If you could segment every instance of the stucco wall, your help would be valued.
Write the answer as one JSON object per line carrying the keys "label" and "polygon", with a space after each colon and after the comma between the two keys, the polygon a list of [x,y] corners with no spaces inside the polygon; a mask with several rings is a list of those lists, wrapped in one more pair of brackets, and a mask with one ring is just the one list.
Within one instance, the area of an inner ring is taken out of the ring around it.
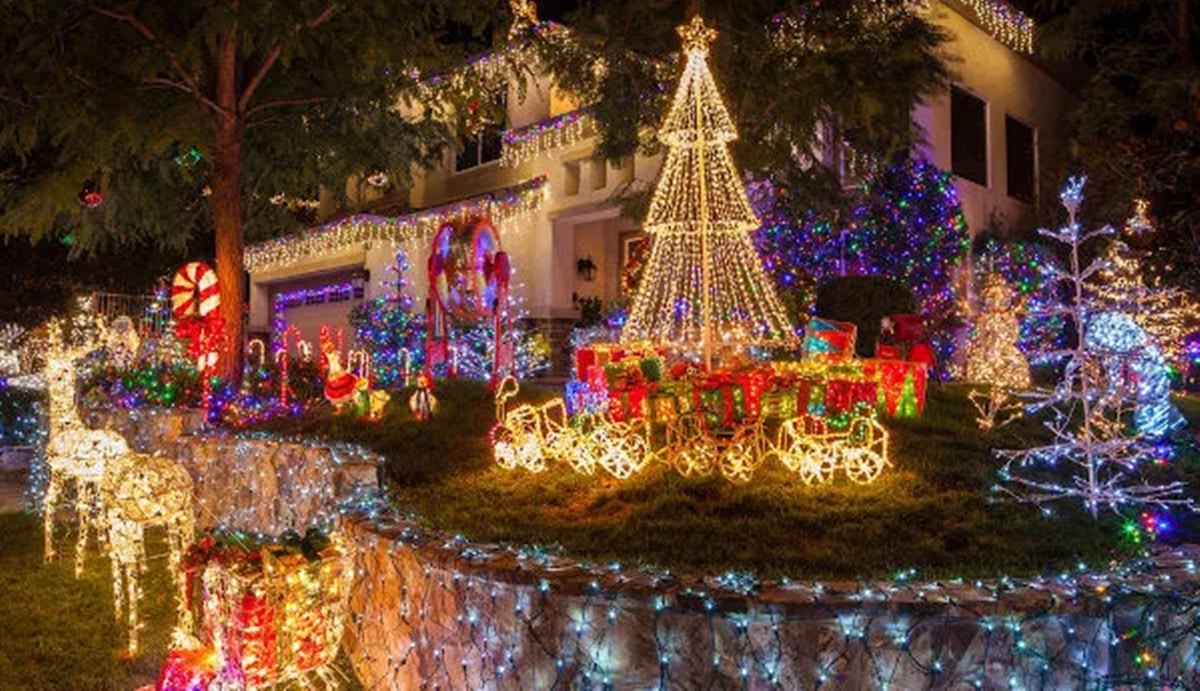
{"label": "stucco wall", "polygon": [[[1068,136],[1067,116],[1074,103],[1074,96],[1029,57],[1009,49],[957,12],[939,4],[933,9],[935,21],[951,36],[946,52],[956,59],[951,65],[955,83],[987,103],[988,153],[988,184],[984,186],[956,177],[956,184],[970,231],[974,234],[985,228],[993,218],[1004,227],[1027,225],[1033,221],[1036,206],[1008,197],[1005,116],[1009,115],[1035,129],[1035,158],[1039,179],[1037,187],[1055,189],[1059,181],[1049,179],[1053,172],[1051,162],[1062,157]],[[923,156],[942,169],[951,170],[951,127],[950,98],[947,92],[918,107],[913,119],[923,130],[926,142],[920,149]],[[1051,199],[1039,199],[1039,203],[1054,203]]]}

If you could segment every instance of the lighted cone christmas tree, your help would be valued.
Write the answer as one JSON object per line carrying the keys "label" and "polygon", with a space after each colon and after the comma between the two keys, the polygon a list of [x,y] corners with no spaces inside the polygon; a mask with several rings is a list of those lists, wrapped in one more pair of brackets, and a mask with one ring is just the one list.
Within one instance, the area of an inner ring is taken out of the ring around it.
{"label": "lighted cone christmas tree", "polygon": [[784,345],[793,342],[794,334],[781,303],[752,242],[750,232],[759,226],[727,147],[738,136],[707,64],[708,46],[717,34],[698,17],[678,29],[688,60],[659,138],[669,148],[644,227],[651,237],[651,252],[644,277],[636,294],[622,338],[628,342],[653,340],[701,350],[710,369],[716,350],[754,345]]}

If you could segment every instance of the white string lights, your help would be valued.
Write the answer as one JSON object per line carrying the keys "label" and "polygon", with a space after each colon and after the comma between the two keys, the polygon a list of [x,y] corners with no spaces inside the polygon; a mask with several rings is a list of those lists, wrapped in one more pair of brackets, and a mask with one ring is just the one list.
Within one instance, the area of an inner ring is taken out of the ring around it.
{"label": "white string lights", "polygon": [[501,166],[512,167],[559,149],[576,144],[595,134],[594,120],[590,110],[582,109],[573,111],[518,129],[505,131],[502,140]]}
{"label": "white string lights", "polygon": [[1034,51],[1035,22],[1005,0],[961,0],[964,4],[972,9],[977,19],[986,31],[999,41],[1019,52],[1030,54]]}
{"label": "white string lights", "polygon": [[246,270],[251,273],[284,268],[319,257],[344,251],[372,241],[388,242],[395,246],[411,241],[429,238],[446,222],[478,215],[489,217],[497,225],[517,222],[520,217],[535,212],[544,200],[546,178],[541,176],[518,185],[461,201],[394,218],[369,215],[356,215],[295,234],[247,247],[244,256]]}
{"label": "white string lights", "polygon": [[981,386],[968,394],[979,415],[976,420],[981,430],[988,431],[1012,421],[1021,415],[1022,405],[1013,395],[1014,391],[1026,390],[1030,384],[1030,370],[1028,362],[1018,346],[1020,326],[1010,287],[998,272],[993,272],[986,277],[982,293],[982,312],[977,319],[965,356],[965,380]]}
{"label": "white string lights", "polygon": [[[1085,232],[1078,221],[1086,178],[1071,178],[1059,197],[1068,214],[1068,224],[1055,231],[1043,229],[1038,232],[1065,245],[1070,251],[1070,265],[1064,269],[1050,267],[1055,278],[1063,283],[1070,297],[1051,311],[1084,326],[1084,336],[1073,346],[1056,352],[1066,358],[1061,378],[1053,389],[1032,391],[1030,412],[1046,410],[1052,414],[1045,424],[1053,436],[1049,443],[1022,449],[997,452],[1005,461],[1001,474],[1005,484],[997,488],[1019,500],[1042,506],[1059,499],[1078,499],[1095,518],[1103,511],[1116,511],[1141,505],[1194,508],[1193,500],[1186,495],[1186,484],[1180,480],[1154,484],[1139,476],[1140,467],[1155,457],[1142,434],[1128,432],[1123,417],[1128,411],[1129,396],[1113,381],[1129,359],[1146,357],[1144,345],[1134,339],[1128,343],[1121,329],[1111,329],[1107,322],[1133,324],[1128,315],[1105,311],[1092,296],[1093,277],[1106,264],[1101,257],[1084,266],[1080,249],[1088,241],[1114,233],[1111,227]],[[1060,468],[1073,470],[1075,474],[1063,475]]]}
{"label": "white string lights", "polygon": [[737,349],[748,344],[788,344],[795,336],[749,235],[759,225],[727,147],[738,136],[707,65],[708,45],[717,33],[697,17],[679,29],[688,59],[670,110],[659,135],[668,150],[644,226],[651,237],[651,252],[642,284],[636,294],[622,338],[628,342],[669,342],[703,351],[707,365],[711,367],[715,351],[725,346]]}

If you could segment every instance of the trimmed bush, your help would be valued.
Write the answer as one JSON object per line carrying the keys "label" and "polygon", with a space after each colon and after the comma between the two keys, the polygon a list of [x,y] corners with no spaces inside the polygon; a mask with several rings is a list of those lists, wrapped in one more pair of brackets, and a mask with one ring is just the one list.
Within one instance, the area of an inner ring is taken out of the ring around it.
{"label": "trimmed bush", "polygon": [[832,279],[817,287],[816,316],[854,323],[858,329],[856,351],[859,356],[868,357],[873,356],[882,318],[887,315],[918,312],[917,300],[911,290],[895,280],[876,276],[851,276]]}

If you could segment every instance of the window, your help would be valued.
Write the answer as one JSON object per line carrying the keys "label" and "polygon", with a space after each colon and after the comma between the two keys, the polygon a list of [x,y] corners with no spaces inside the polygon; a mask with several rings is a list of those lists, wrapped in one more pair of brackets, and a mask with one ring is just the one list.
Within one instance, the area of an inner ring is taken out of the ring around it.
{"label": "window", "polygon": [[488,125],[476,135],[467,139],[463,150],[456,156],[455,171],[464,171],[499,159],[501,155],[503,130],[499,127],[494,125]]}
{"label": "window", "polygon": [[564,191],[566,196],[574,196],[580,193],[581,173],[581,162],[578,160],[572,161],[564,162],[563,166],[564,172]]}
{"label": "window", "polygon": [[987,104],[981,99],[957,87],[951,87],[951,148],[952,172],[957,176],[984,186],[988,185],[987,122]]}
{"label": "window", "polygon": [[1007,171],[1007,192],[1010,197],[1032,204],[1035,200],[1036,178],[1035,136],[1034,129],[1007,115],[1005,121]]}

